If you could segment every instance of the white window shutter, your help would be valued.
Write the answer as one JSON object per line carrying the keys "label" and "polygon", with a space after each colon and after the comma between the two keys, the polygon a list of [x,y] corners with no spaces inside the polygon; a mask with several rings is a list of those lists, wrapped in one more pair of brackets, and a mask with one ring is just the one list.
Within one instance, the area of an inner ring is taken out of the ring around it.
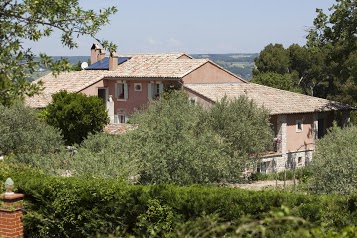
{"label": "white window shutter", "polygon": [[152,98],[152,85],[149,81],[148,86],[148,99],[151,100]]}
{"label": "white window shutter", "polygon": [[119,95],[118,94],[118,83],[115,83],[115,98],[119,99],[118,98]]}
{"label": "white window shutter", "polygon": [[119,120],[118,115],[114,115],[114,123],[117,124],[119,123]]}
{"label": "white window shutter", "polygon": [[159,86],[159,93],[160,95],[163,91],[163,83],[160,83]]}
{"label": "white window shutter", "polygon": [[126,83],[124,83],[124,99],[128,99],[128,84]]}

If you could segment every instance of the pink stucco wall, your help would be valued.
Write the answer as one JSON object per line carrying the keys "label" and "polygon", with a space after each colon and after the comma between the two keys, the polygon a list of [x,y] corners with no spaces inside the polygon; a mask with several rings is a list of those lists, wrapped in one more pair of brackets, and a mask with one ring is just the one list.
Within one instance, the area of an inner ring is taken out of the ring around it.
{"label": "pink stucco wall", "polygon": [[[295,152],[293,151],[312,149],[314,148],[314,144],[313,123],[313,115],[314,114],[311,113],[307,114],[291,114],[287,115],[286,139],[286,151],[289,152]],[[297,132],[296,127],[296,122],[297,120],[301,120],[303,124],[303,129],[301,132]]]}
{"label": "pink stucco wall", "polygon": [[213,64],[209,62],[207,62],[207,63],[203,65],[189,74],[182,78],[183,82],[187,84],[192,83],[215,83],[236,82],[243,82],[239,78],[225,71]]}
{"label": "pink stucco wall", "polygon": [[[116,114],[119,109],[125,109],[128,115],[132,114],[135,110],[143,108],[148,102],[148,85],[150,81],[160,81],[156,79],[127,79],[125,80],[128,86],[128,100],[117,100],[115,97],[115,84],[117,80],[123,80],[125,79],[104,79],[92,85],[81,91],[83,93],[87,95],[98,96],[98,88],[107,88],[108,96],[111,95],[114,101],[114,113]],[[177,88],[178,80],[165,80],[167,81],[162,81],[164,85],[164,89],[170,85],[175,85]],[[137,83],[141,83],[142,88],[141,91],[135,91],[134,86]]]}

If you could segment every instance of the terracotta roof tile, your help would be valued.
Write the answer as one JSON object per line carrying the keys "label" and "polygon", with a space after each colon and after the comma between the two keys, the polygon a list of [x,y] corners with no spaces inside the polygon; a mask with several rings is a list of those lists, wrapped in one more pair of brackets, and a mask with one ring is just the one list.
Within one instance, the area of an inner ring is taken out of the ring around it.
{"label": "terracotta roof tile", "polygon": [[257,104],[269,109],[271,115],[278,114],[286,114],[303,113],[319,111],[346,110],[354,109],[350,106],[337,102],[287,91],[277,89],[261,85],[250,83],[224,83],[220,84],[186,84],[183,86],[205,97],[213,102],[220,100],[225,96],[229,98],[235,98],[244,95],[256,102]]}
{"label": "terracotta roof tile", "polygon": [[128,131],[132,130],[137,129],[138,126],[136,125],[121,123],[119,124],[109,124],[105,126],[104,131],[106,133],[114,135],[122,134]]}
{"label": "terracotta roof tile", "polygon": [[42,81],[44,84],[44,91],[39,95],[25,98],[25,103],[29,106],[39,108],[44,107],[51,102],[51,95],[61,90],[66,90],[70,92],[78,92],[91,85],[105,78],[180,78],[204,64],[208,62],[208,60],[187,59],[179,59],[179,57],[186,55],[182,53],[170,53],[168,54],[130,54],[120,55],[120,57],[130,57],[131,59],[119,65],[115,71],[103,70],[86,70],[71,72],[63,72],[56,76],[52,75],[51,73],[33,82],[35,83]]}

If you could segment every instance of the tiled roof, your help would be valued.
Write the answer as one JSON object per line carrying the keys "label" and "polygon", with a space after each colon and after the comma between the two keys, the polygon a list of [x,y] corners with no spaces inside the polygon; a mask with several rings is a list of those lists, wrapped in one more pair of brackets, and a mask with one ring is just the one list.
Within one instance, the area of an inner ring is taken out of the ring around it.
{"label": "tiled roof", "polygon": [[50,103],[52,99],[51,95],[61,90],[66,90],[69,92],[77,92],[85,88],[102,79],[106,71],[98,70],[94,71],[83,71],[65,72],[61,73],[55,77],[52,73],[46,75],[33,82],[36,83],[39,81],[43,82],[44,91],[39,94],[32,97],[25,97],[25,104],[31,107],[39,108],[44,107],[49,103]]}
{"label": "tiled roof", "polygon": [[244,95],[256,102],[257,104],[269,109],[271,115],[280,114],[287,114],[304,113],[320,111],[345,110],[354,109],[348,105],[333,101],[291,92],[260,85],[251,83],[223,83],[221,84],[185,84],[184,87],[199,94],[213,102],[220,101],[225,95],[229,98],[235,98]]}
{"label": "tiled roof", "polygon": [[137,129],[138,126],[136,125],[121,123],[119,124],[109,124],[105,126],[104,131],[106,133],[114,135],[122,134],[128,131],[132,130]]}
{"label": "tiled roof", "polygon": [[121,78],[125,77],[146,78],[154,78],[158,77],[173,78],[181,78],[192,71],[199,67],[208,62],[208,60],[198,59],[182,59],[172,58],[173,54],[152,55],[120,55],[120,57],[131,57],[131,59],[120,65],[118,67],[115,71],[107,71],[106,77],[117,77]]}
{"label": "tiled roof", "polygon": [[131,59],[119,65],[115,71],[101,70],[85,70],[72,72],[62,73],[56,76],[49,74],[40,78],[34,82],[43,81],[44,91],[39,95],[25,98],[25,103],[29,106],[37,108],[45,107],[49,103],[51,102],[51,95],[63,89],[72,92],[78,92],[104,78],[175,78],[179,79],[206,63],[208,62],[208,60],[186,59],[178,59],[182,56],[187,56],[182,53],[173,53],[169,54],[130,54],[120,55],[120,57],[129,57]]}

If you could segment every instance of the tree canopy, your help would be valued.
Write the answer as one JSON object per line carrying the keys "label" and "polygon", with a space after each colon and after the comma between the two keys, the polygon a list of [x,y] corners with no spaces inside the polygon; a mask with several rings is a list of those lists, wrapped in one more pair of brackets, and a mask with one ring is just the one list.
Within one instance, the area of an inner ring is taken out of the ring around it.
{"label": "tree canopy", "polygon": [[[290,81],[290,78],[295,77],[295,85],[293,91],[300,91],[308,95],[332,99],[353,105],[357,105],[357,2],[353,0],[337,0],[335,4],[329,9],[331,13],[330,15],[325,14],[321,9],[317,9],[317,15],[313,23],[313,27],[309,31],[307,38],[307,42],[305,46],[301,46],[294,44],[286,49],[280,44],[270,44],[261,51],[259,56],[255,61],[257,69],[253,73],[256,82],[279,88],[282,82],[272,84],[271,80],[260,80],[268,77],[262,76],[257,79],[259,75],[271,72],[283,75],[287,73],[291,75],[285,79]],[[281,81],[279,77],[276,81]]]}
{"label": "tree canopy", "polygon": [[27,80],[28,74],[33,72],[40,65],[44,65],[55,73],[65,70],[69,70],[71,66],[66,59],[55,61],[50,57],[45,54],[34,55],[31,49],[24,48],[24,40],[37,41],[44,37],[48,37],[55,31],[61,32],[61,39],[62,45],[71,49],[78,46],[75,39],[82,35],[88,35],[99,41],[106,49],[115,50],[116,46],[108,41],[96,39],[95,36],[102,26],[109,23],[109,17],[117,11],[116,7],[111,7],[104,9],[97,13],[92,10],[85,10],[79,6],[78,0],[58,0],[54,1],[40,0],[28,0],[22,1],[8,0],[0,1],[0,78],[1,82],[5,81],[7,83],[0,83],[0,98],[21,98],[25,95],[32,95],[40,89],[39,85],[32,85]]}
{"label": "tree canopy", "polygon": [[83,139],[85,139],[89,133],[94,133],[102,131],[103,127],[108,123],[108,116],[103,100],[95,96],[89,96],[79,93],[70,93],[62,90],[52,95],[53,102],[46,107],[44,114],[48,124],[60,129],[67,144],[71,145],[75,143],[81,143]]}

